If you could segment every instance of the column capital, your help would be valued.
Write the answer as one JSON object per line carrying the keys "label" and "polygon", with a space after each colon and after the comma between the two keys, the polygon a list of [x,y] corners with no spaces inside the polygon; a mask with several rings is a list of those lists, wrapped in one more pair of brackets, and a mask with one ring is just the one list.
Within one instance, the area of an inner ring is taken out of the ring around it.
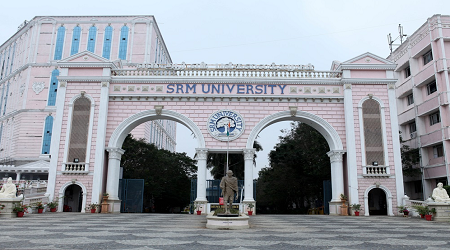
{"label": "column capital", "polygon": [[124,150],[120,148],[115,148],[107,147],[106,149],[109,153],[109,159],[116,159],[120,160],[122,155],[124,154],[125,150]]}
{"label": "column capital", "polygon": [[244,160],[253,160],[254,156],[256,150],[253,148],[249,149],[244,149],[243,152],[244,156]]}
{"label": "column capital", "polygon": [[333,150],[328,152],[327,153],[327,154],[330,158],[330,162],[342,162],[343,160],[343,155],[345,152],[346,151],[338,150]]}
{"label": "column capital", "polygon": [[206,160],[207,158],[208,153],[208,149],[206,148],[196,148],[196,157],[194,157],[198,160]]}

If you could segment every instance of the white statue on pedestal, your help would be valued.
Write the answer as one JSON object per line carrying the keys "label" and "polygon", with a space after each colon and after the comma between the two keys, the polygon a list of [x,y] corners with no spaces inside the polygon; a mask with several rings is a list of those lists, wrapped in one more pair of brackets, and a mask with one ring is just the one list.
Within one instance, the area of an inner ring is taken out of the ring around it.
{"label": "white statue on pedestal", "polygon": [[12,183],[12,179],[13,178],[9,177],[6,184],[5,183],[0,191],[0,198],[16,198],[16,192],[17,192],[15,184]]}
{"label": "white statue on pedestal", "polygon": [[447,192],[443,187],[443,182],[442,184],[441,182],[437,184],[437,188],[434,189],[432,194],[432,198],[433,198],[435,202],[450,202],[450,198]]}

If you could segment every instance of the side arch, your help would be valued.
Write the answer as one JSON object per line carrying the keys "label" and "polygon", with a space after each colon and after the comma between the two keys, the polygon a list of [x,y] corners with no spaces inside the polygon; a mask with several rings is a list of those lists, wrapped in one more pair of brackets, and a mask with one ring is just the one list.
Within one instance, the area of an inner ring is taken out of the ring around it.
{"label": "side arch", "polygon": [[394,216],[392,209],[392,194],[389,189],[385,186],[381,185],[371,185],[373,186],[369,186],[365,191],[364,196],[364,206],[365,216],[369,216],[369,205],[368,200],[369,192],[373,189],[378,188],[384,191],[386,195],[387,203],[387,212],[388,216]]}
{"label": "side arch", "polygon": [[200,130],[197,126],[192,120],[185,116],[179,113],[172,111],[162,109],[161,114],[157,114],[155,110],[147,110],[133,115],[129,117],[119,124],[112,134],[108,143],[108,148],[121,148],[124,141],[127,135],[137,126],[142,123],[156,119],[163,119],[175,121],[181,123],[193,132],[198,144],[198,148],[205,148],[205,141],[203,135]]}
{"label": "side arch", "polygon": [[[60,189],[58,193],[58,199],[59,199],[64,196],[65,190],[71,185],[77,185],[82,189],[83,195],[82,202],[81,213],[85,213],[86,204],[87,190],[85,186],[80,182],[76,181],[71,181],[73,182],[66,182]],[[63,211],[63,207],[64,203],[59,200],[58,201],[58,206],[57,210],[58,212],[62,212]]]}
{"label": "side arch", "polygon": [[329,123],[322,118],[316,115],[307,112],[301,111],[297,111],[293,117],[290,111],[283,111],[271,115],[267,117],[262,120],[255,126],[251,132],[247,141],[246,148],[253,148],[253,143],[260,132],[265,128],[275,123],[282,121],[299,121],[309,125],[318,131],[327,141],[331,152],[336,150],[343,151],[343,146],[342,141],[337,132]]}

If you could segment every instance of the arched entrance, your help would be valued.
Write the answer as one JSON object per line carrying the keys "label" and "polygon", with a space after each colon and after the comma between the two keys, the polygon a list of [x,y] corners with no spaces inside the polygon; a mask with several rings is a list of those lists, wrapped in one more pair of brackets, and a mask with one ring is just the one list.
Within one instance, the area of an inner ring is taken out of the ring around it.
{"label": "arched entrance", "polygon": [[369,205],[369,215],[387,215],[387,208],[386,195],[383,190],[379,188],[374,188],[376,189],[372,189],[369,193],[368,199]]}
{"label": "arched entrance", "polygon": [[83,193],[81,187],[77,185],[73,184],[69,186],[68,186],[65,191],[63,201],[63,212],[81,212],[83,196]]}

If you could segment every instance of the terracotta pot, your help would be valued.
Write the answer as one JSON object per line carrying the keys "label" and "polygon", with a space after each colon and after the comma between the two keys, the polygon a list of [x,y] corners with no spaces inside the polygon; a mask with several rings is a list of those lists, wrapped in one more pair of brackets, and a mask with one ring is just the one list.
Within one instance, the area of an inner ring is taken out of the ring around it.
{"label": "terracotta pot", "polygon": [[17,217],[23,217],[24,216],[24,212],[17,212]]}
{"label": "terracotta pot", "polygon": [[38,213],[43,213],[43,210],[45,209],[38,209]]}
{"label": "terracotta pot", "polygon": [[253,212],[254,211],[248,211],[248,215],[251,216]]}
{"label": "terracotta pot", "polygon": [[432,215],[431,214],[429,215],[425,215],[426,220],[428,221],[432,221]]}
{"label": "terracotta pot", "polygon": [[355,211],[355,216],[359,216],[360,212],[359,211]]}
{"label": "terracotta pot", "polygon": [[409,215],[409,212],[404,211],[404,213],[403,211],[404,215]]}
{"label": "terracotta pot", "polygon": [[56,212],[57,208],[50,208],[50,212]]}
{"label": "terracotta pot", "polygon": [[424,214],[420,214],[420,215],[422,219],[426,217],[425,216]]}
{"label": "terracotta pot", "polygon": [[90,209],[91,213],[95,213],[96,211],[95,207],[94,209]]}
{"label": "terracotta pot", "polygon": [[195,212],[197,212],[197,215],[201,215],[201,211],[199,210]]}

